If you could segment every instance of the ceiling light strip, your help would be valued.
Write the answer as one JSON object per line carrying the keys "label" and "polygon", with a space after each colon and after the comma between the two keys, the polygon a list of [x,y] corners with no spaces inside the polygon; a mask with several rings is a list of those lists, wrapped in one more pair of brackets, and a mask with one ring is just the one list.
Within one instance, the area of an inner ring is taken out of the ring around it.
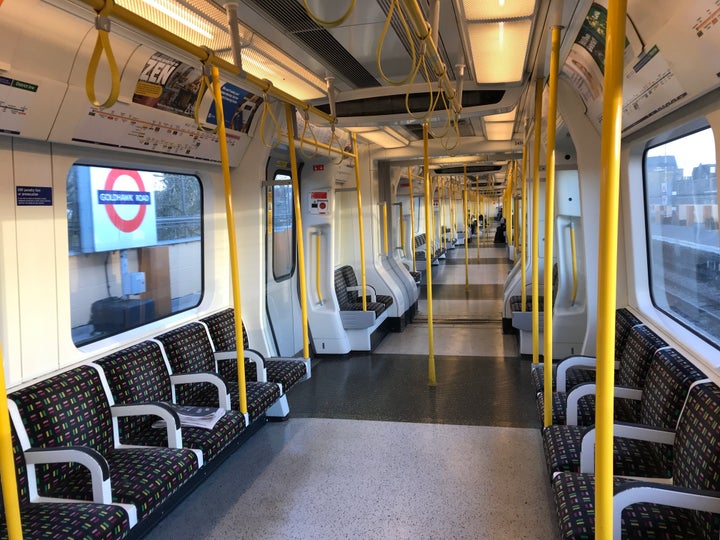
{"label": "ceiling light strip", "polygon": [[[333,118],[328,114],[273,86],[270,81],[264,80],[247,73],[242,74],[237,66],[218,57],[211,51],[193,44],[177,36],[157,25],[114,3],[108,11],[108,15],[116,18],[127,24],[162,40],[194,56],[203,62],[213,65],[226,72],[236,76],[243,76],[246,81],[259,88],[263,93],[267,93],[295,106],[304,111],[309,112],[332,123]],[[80,0],[98,12],[106,7],[106,0]]]}

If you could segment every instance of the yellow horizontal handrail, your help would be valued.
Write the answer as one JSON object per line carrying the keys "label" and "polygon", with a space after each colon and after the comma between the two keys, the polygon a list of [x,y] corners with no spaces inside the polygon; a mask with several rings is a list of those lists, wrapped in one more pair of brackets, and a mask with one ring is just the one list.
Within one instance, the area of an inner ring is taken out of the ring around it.
{"label": "yellow horizontal handrail", "polygon": [[266,80],[243,71],[237,66],[215,55],[212,50],[196,45],[145,19],[125,8],[114,4],[109,0],[80,0],[98,12],[109,6],[106,14],[155,37],[188,53],[203,62],[230,74],[243,78],[249,83],[258,88],[263,92],[271,95],[304,111],[309,112],[329,122],[333,122],[333,117],[290,94],[279,89]]}

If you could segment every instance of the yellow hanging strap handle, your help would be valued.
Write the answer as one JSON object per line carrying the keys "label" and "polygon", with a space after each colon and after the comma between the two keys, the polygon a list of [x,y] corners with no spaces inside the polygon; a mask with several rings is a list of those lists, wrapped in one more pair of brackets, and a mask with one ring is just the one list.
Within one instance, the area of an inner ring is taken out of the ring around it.
{"label": "yellow hanging strap handle", "polygon": [[[234,217],[230,171],[226,135],[219,72],[217,66],[212,66],[211,71],[213,91],[216,109],[216,115],[218,130],[218,138],[224,183],[227,227],[230,252],[230,259],[236,339],[239,343],[243,336],[242,325],[242,309],[240,291],[240,284],[236,232]],[[237,372],[239,392],[239,410],[245,417],[247,423],[247,401],[244,362],[241,358],[237,361]]]}
{"label": "yellow hanging strap handle", "polygon": [[[376,50],[376,63],[380,77],[390,85],[400,86],[410,82],[415,78],[418,59],[415,44],[415,40],[413,36],[412,31],[403,12],[402,7],[398,0],[391,0],[386,19],[379,38]],[[408,74],[402,80],[392,80],[383,72],[381,59],[384,42],[391,24],[393,14],[397,8],[398,17],[410,47],[411,68]],[[429,30],[425,36],[421,41],[425,39],[429,36]]]}
{"label": "yellow hanging strap handle", "polygon": [[19,506],[15,463],[13,453],[10,422],[7,404],[7,397],[4,373],[5,373],[2,355],[2,350],[0,347],[0,473],[5,515],[9,540],[23,539]]}
{"label": "yellow hanging strap handle", "polygon": [[[114,4],[114,0],[106,0],[104,7],[97,13],[95,25],[98,32],[94,49],[89,62],[86,77],[86,94],[93,106],[104,108],[112,106],[117,100],[120,90],[120,75],[116,61],[110,44],[109,35],[111,26],[109,16]],[[111,80],[111,87],[110,92],[106,100],[102,103],[98,102],[95,92],[95,80],[101,56],[105,52],[110,70]]]}
{"label": "yellow hanging strap handle", "polygon": [[[310,159],[316,157],[318,148],[318,141],[311,123],[309,119],[309,114],[307,110],[305,110],[303,116],[304,122],[303,129],[302,133],[300,137],[300,144],[299,151],[305,158]],[[306,134],[309,129],[312,138],[313,144],[313,148],[312,152],[306,152],[304,149],[304,145],[306,141]]]}
{"label": "yellow hanging strap handle", "polygon": [[194,118],[197,128],[203,132],[215,134],[218,133],[219,125],[212,128],[205,127],[201,121],[200,122],[199,113],[200,107],[204,96],[212,84],[210,79],[211,75],[211,69],[209,64],[203,64],[203,73],[200,79],[201,82],[198,91],[194,107]]}
{"label": "yellow hanging strap handle", "polygon": [[[267,87],[263,92],[263,109],[260,121],[260,125],[259,127],[262,144],[267,148],[274,150],[280,143],[281,139],[280,135],[281,131],[280,125],[270,106],[268,98],[268,93],[272,86],[272,82],[265,80]],[[269,115],[274,125],[275,131],[277,135],[275,143],[267,144],[265,136],[265,130],[266,120]]]}
{"label": "yellow hanging strap handle", "polygon": [[352,12],[356,4],[356,0],[351,0],[346,12],[338,18],[333,20],[324,20],[317,16],[312,10],[308,3],[308,0],[303,0],[304,5],[308,16],[318,25],[328,28],[332,28],[340,25],[347,19]]}

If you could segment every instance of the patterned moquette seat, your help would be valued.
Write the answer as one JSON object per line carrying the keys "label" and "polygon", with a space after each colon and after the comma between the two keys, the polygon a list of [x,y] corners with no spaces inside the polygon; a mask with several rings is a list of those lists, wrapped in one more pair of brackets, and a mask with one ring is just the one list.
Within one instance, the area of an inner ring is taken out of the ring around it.
{"label": "patterned moquette seat", "polygon": [[[353,266],[345,265],[339,268],[345,280],[346,286],[349,288],[358,287],[359,285]],[[384,305],[386,308],[393,304],[393,297],[388,295],[375,295],[375,301]],[[360,291],[348,290],[349,298],[354,302],[361,302]],[[366,298],[367,301],[371,301],[369,294]]]}
{"label": "patterned moquette seat", "polygon": [[[615,506],[621,506],[620,497],[625,497],[625,503],[615,511],[621,513],[621,519],[614,519],[614,538],[664,538],[678,540],[717,539],[720,531],[720,461],[716,458],[720,453],[720,389],[712,382],[692,387],[672,442],[674,450],[672,485],[618,478],[614,478]],[[594,508],[594,475],[562,472],[554,477],[552,484],[561,538],[577,540],[594,538],[595,519]],[[705,503],[712,511],[698,511],[696,498],[702,494]],[[651,498],[656,501],[662,497],[663,504],[647,501]],[[629,491],[639,486],[644,490]]]}
{"label": "patterned moquette seat", "polygon": [[[615,385],[629,388],[642,389],[651,360],[657,350],[669,345],[643,324],[632,328],[630,332],[620,360]],[[577,415],[576,422],[568,422],[586,426],[593,424],[595,420],[595,398],[593,389],[588,395],[583,395],[594,385],[586,383],[577,386],[569,393],[553,392],[552,396],[553,402],[552,408],[553,412],[552,424],[567,424],[567,416],[568,402],[574,402],[577,396],[581,396],[577,402]],[[619,421],[635,422],[639,421],[640,407],[640,402],[619,398],[615,398],[615,419]],[[544,393],[539,393],[536,399],[538,414],[542,423],[544,413]]]}
{"label": "patterned moquette seat", "polygon": [[[146,341],[124,349],[95,362],[103,369],[116,404],[130,405],[151,404],[169,404],[173,402],[171,378],[159,344],[152,341]],[[210,461],[232,442],[238,438],[245,428],[244,416],[237,411],[226,411],[212,429],[188,426],[181,427],[183,447],[201,450],[205,462]],[[143,415],[118,418],[120,441],[125,444],[159,446],[167,446],[167,438],[164,430],[151,427],[158,420],[158,416]]]}
{"label": "patterned moquette seat", "polygon": [[[705,378],[704,374],[674,349],[662,349],[657,351],[650,366],[645,384],[640,397],[641,411],[638,423],[643,426],[674,431],[691,385]],[[614,444],[614,474],[625,476],[656,477],[669,477],[672,470],[672,446],[616,436]],[[588,451],[592,452],[594,448],[594,428],[581,426],[553,425],[543,429],[543,442],[547,465],[551,476],[555,471],[593,472],[589,470],[581,470],[581,450],[584,436],[588,435],[587,443]]]}
{"label": "patterned moquette seat", "polygon": [[[615,326],[615,355],[617,362],[622,356],[627,339],[632,328],[641,324],[641,321],[625,308],[621,308],[616,311]],[[596,372],[594,369],[590,369],[579,367],[570,367],[566,372],[565,388],[558,391],[568,392],[577,385],[587,382],[594,382]],[[544,373],[543,364],[538,364],[533,366],[531,373],[531,378],[536,394],[544,391]],[[553,389],[557,388],[557,374],[560,363],[553,364]],[[572,356],[560,362],[568,361],[566,360],[581,362],[584,357]],[[594,364],[596,358],[588,356],[587,360]]]}
{"label": "patterned moquette seat", "polygon": [[[334,270],[334,287],[340,311],[363,311],[362,300],[354,296],[355,292],[348,291],[348,287],[344,276],[340,268]],[[380,316],[386,309],[385,305],[379,302],[366,301],[366,305],[367,311],[374,311],[376,316]]]}
{"label": "patterned moquette seat", "polygon": [[[35,465],[39,495],[43,496],[92,501],[101,489],[110,489],[112,502],[133,504],[140,522],[180,489],[197,471],[201,463],[194,450],[179,448],[122,448],[114,433],[114,421],[109,400],[100,374],[96,366],[84,365],[11,393],[8,398],[17,406],[17,412],[27,434],[29,449],[23,447],[27,461],[28,451],[37,459],[35,449],[54,449],[60,447],[79,447],[78,455],[82,455],[95,464],[96,476],[91,479],[90,470],[76,461],[45,465]],[[98,471],[103,473],[103,484],[98,484]]]}
{"label": "patterned moquette seat", "polygon": [[[54,539],[83,538],[103,540],[118,540],[126,537],[131,527],[136,522],[136,515],[133,508],[132,518],[128,515],[128,510],[118,505],[89,502],[63,502],[59,500],[52,502],[30,502],[37,497],[37,491],[28,484],[27,469],[23,452],[20,447],[15,429],[11,426],[14,460],[15,464],[21,525],[24,538],[33,538]],[[1,489],[0,491],[0,540],[8,539],[8,533]]]}
{"label": "patterned moquette seat", "polygon": [[[243,323],[242,327],[243,337],[243,349],[246,353],[245,360],[245,371],[247,380],[257,380],[257,368],[255,362],[251,362],[249,357],[259,355],[266,371],[267,381],[281,384],[283,392],[286,392],[299,381],[304,379],[307,374],[307,368],[305,362],[301,360],[285,358],[281,359],[273,358],[266,359],[257,351],[250,348],[247,332]],[[234,310],[229,308],[201,320],[207,325],[216,352],[231,352],[237,350],[234,315]],[[227,381],[237,380],[237,358],[232,358],[217,362],[220,376]]]}
{"label": "patterned moquette seat", "polygon": [[[213,348],[206,326],[196,321],[156,337],[164,346],[173,374],[191,374],[204,373],[217,375],[217,371]],[[246,381],[248,415],[252,422],[266,412],[268,408],[280,398],[280,391],[277,384],[264,382]],[[176,393],[177,402],[181,404],[219,407],[217,386],[208,382],[202,382],[177,386]],[[224,381],[218,376],[218,381],[225,386],[229,395],[232,409],[239,410],[239,389],[237,379]]]}

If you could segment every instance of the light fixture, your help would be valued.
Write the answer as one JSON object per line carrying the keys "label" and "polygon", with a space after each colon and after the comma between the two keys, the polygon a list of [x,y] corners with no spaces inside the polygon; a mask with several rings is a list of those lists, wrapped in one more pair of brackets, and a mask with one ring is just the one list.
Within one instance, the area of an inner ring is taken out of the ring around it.
{"label": "light fixture", "polygon": [[532,16],[535,8],[536,0],[513,0],[509,2],[505,0],[463,0],[463,6],[466,20],[471,21],[475,21],[504,20],[522,18],[528,18]]}
{"label": "light fixture", "polygon": [[484,124],[486,136],[488,140],[511,140],[513,134],[514,122],[485,122]]}
{"label": "light fixture", "polygon": [[404,147],[408,145],[409,141],[400,135],[398,132],[391,128],[385,127],[379,129],[375,128],[359,128],[354,127],[347,130],[356,132],[361,137],[368,141],[376,144],[386,149],[390,149]]}
{"label": "light fixture", "polygon": [[505,83],[521,82],[526,58],[536,0],[514,0],[510,2],[506,0],[463,0],[462,5],[466,22],[476,82],[482,84]]}
{"label": "light fixture", "polygon": [[[213,2],[200,2],[196,0],[113,0],[117,5],[193,44],[213,50],[217,56],[231,63],[234,62],[227,25],[227,14]],[[242,39],[247,44],[242,51],[244,63],[243,68],[249,73],[261,79],[269,79],[274,86],[302,100],[313,100],[325,96],[325,81],[303,66],[293,58],[283,52],[273,44],[256,34],[250,28],[238,23],[238,29]]]}
{"label": "light fixture", "polygon": [[532,22],[528,19],[515,21],[478,23],[468,23],[468,30],[476,79],[477,83],[498,83],[519,82],[522,78]]}
{"label": "light fixture", "polygon": [[213,35],[199,26],[199,25],[189,20],[190,13],[178,13],[178,7],[171,7],[168,2],[161,0],[143,0],[144,3],[166,15],[191,30],[209,39],[213,39]]}

